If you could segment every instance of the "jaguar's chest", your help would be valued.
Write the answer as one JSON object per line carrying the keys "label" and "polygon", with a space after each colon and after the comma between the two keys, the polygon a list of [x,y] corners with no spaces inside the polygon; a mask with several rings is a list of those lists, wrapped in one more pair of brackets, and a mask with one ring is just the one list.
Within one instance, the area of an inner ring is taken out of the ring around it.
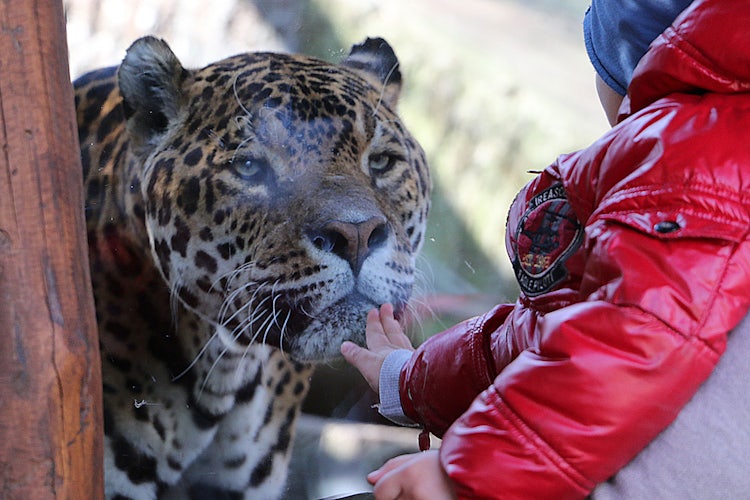
{"label": "jaguar's chest", "polygon": [[193,328],[209,328],[185,312],[184,328],[174,333],[152,334],[129,356],[109,351],[105,345],[112,332],[104,332],[103,370],[106,417],[106,465],[111,477],[121,476],[137,487],[149,489],[142,498],[153,496],[183,498],[201,489],[252,492],[254,498],[272,498],[284,483],[288,461],[288,451],[301,401],[307,391],[312,368],[288,361],[275,349],[253,345],[242,353],[229,353],[222,349],[218,340],[208,343],[191,361],[183,357],[173,339],[176,334],[197,335]]}

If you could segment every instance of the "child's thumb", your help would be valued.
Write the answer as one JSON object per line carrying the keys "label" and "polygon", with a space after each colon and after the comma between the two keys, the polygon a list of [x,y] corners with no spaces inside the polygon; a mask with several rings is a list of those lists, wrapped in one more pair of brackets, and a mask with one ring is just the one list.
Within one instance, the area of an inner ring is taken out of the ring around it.
{"label": "child's thumb", "polygon": [[379,367],[377,361],[377,356],[371,352],[349,341],[342,342],[340,350],[346,361],[357,369],[362,375],[373,390],[378,391]]}
{"label": "child's thumb", "polygon": [[344,341],[342,344],[340,349],[342,354],[348,361],[350,357],[356,356],[356,352],[361,348],[350,341]]}
{"label": "child's thumb", "polygon": [[348,362],[356,368],[361,371],[365,362],[368,352],[367,350],[350,341],[346,341],[342,343],[340,350],[347,362]]}

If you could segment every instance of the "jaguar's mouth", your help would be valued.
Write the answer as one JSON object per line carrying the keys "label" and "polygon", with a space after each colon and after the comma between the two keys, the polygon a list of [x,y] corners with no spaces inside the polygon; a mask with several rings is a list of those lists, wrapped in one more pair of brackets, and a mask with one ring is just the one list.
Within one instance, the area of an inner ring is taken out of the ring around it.
{"label": "jaguar's mouth", "polygon": [[[339,346],[347,339],[363,345],[367,312],[382,305],[355,289],[327,307],[317,306],[311,297],[301,298],[279,292],[265,295],[255,293],[252,304],[235,304],[232,314],[225,312],[218,322],[223,326],[222,341],[242,350],[253,344],[263,344],[278,348],[297,361],[329,361],[339,356]],[[408,293],[394,294],[392,301],[397,319],[403,315],[408,298]]]}
{"label": "jaguar's mouth", "polygon": [[255,297],[257,306],[243,306],[227,318],[220,319],[220,323],[229,334],[227,340],[239,346],[245,347],[253,343],[264,344],[283,349],[284,339],[291,337],[305,330],[313,320],[309,313],[311,300],[291,300],[287,295],[272,295]]}
{"label": "jaguar's mouth", "polygon": [[[340,357],[340,347],[343,342],[348,340],[361,345],[365,345],[365,330],[367,313],[372,309],[381,305],[361,293],[353,292],[315,314],[304,330],[283,340],[283,350],[296,360],[303,362],[327,362]],[[400,318],[406,308],[406,297],[391,301]]]}

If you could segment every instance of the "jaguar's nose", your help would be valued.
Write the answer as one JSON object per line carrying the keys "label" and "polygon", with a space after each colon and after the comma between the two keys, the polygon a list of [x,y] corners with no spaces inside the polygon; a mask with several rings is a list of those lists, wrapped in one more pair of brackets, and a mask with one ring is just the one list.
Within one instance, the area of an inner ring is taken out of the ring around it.
{"label": "jaguar's nose", "polygon": [[316,248],[334,254],[348,262],[354,274],[358,275],[365,260],[371,252],[384,244],[388,237],[388,227],[386,219],[382,216],[375,216],[363,221],[354,223],[337,220],[329,221],[318,229],[310,232],[308,236]]}

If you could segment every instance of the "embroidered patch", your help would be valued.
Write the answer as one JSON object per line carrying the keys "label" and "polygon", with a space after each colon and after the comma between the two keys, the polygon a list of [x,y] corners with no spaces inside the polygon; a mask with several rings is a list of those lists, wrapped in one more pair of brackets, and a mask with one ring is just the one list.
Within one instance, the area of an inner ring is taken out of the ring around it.
{"label": "embroidered patch", "polygon": [[528,206],[516,229],[513,267],[520,287],[527,296],[537,296],[551,290],[567,276],[567,270],[564,265],[569,256],[579,247],[583,236],[583,229],[568,202],[562,184],[556,184],[537,195],[529,201]]}

